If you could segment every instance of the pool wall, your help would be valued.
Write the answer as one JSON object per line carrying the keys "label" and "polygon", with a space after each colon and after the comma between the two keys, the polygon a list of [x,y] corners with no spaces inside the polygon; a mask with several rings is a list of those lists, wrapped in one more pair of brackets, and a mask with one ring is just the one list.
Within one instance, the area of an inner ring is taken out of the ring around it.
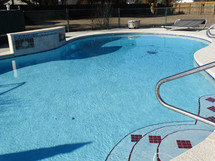
{"label": "pool wall", "polygon": [[20,32],[12,33],[7,34],[8,38],[9,45],[10,49],[10,52],[14,54],[15,55],[22,55],[29,54],[33,53],[40,52],[52,49],[57,48],[65,44],[66,43],[65,38],[65,28],[63,25],[62,27],[48,28],[47,29],[33,30],[24,32]]}

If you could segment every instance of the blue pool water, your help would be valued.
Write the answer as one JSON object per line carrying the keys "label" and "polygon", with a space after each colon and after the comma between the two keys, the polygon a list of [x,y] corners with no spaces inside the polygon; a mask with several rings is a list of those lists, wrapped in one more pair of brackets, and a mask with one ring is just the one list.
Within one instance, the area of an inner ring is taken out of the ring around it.
{"label": "blue pool water", "polygon": [[[155,87],[157,82],[161,79],[168,76],[194,67],[193,62],[193,55],[195,51],[208,45],[206,41],[189,39],[182,37],[177,37],[153,35],[149,35],[115,34],[116,35],[104,35],[88,37],[81,39],[77,39],[58,49],[42,53],[10,59],[0,60],[0,147],[0,160],[4,161],[13,160],[23,160],[82,161],[100,161],[105,159],[110,151],[116,143],[128,133],[141,127],[156,123],[176,121],[187,121],[191,119],[171,111],[161,106],[157,100],[155,94]],[[165,101],[194,113],[198,113],[198,98],[204,95],[214,93],[214,87],[200,74],[195,74],[163,85],[161,89],[161,93]],[[12,61],[16,63],[17,71],[12,70]]]}

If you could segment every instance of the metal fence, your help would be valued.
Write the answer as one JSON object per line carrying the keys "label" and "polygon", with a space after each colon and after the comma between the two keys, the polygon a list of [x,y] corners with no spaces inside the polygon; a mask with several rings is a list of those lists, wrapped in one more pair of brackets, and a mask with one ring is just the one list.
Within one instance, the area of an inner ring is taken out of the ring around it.
{"label": "metal fence", "polygon": [[67,32],[72,31],[90,30],[105,29],[117,28],[128,27],[128,20],[140,20],[140,27],[144,28],[151,27],[159,27],[163,25],[169,25],[173,24],[176,19],[207,19],[207,25],[208,27],[213,24],[215,24],[215,6],[207,6],[203,7],[176,7],[154,8],[129,8],[123,9],[119,8],[91,9],[76,9],[54,10],[43,10],[27,11],[23,11],[25,19],[26,26],[26,30],[44,28],[58,26],[65,26]]}

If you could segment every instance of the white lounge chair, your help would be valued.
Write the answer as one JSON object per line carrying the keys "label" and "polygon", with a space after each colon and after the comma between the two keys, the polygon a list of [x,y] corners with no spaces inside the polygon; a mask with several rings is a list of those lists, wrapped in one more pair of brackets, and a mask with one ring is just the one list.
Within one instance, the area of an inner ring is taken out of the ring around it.
{"label": "white lounge chair", "polygon": [[205,28],[207,23],[207,20],[205,19],[177,19],[172,26],[161,26],[164,28],[174,30],[201,30]]}

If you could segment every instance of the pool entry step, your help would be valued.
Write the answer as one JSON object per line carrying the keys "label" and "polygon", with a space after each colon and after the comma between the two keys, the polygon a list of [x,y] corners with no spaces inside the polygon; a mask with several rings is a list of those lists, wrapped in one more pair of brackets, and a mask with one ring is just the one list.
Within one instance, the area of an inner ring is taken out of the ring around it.
{"label": "pool entry step", "polygon": [[[113,161],[117,160],[124,161],[146,161],[150,160],[155,161],[169,161],[174,158],[183,153],[194,146],[198,144],[204,140],[213,132],[214,128],[211,126],[198,121],[183,121],[177,122],[161,123],[143,127],[136,130],[128,134],[117,143],[112,149],[107,156],[106,161]],[[211,96],[204,96],[199,99],[199,110],[198,114],[210,120],[215,121],[215,95]]]}

